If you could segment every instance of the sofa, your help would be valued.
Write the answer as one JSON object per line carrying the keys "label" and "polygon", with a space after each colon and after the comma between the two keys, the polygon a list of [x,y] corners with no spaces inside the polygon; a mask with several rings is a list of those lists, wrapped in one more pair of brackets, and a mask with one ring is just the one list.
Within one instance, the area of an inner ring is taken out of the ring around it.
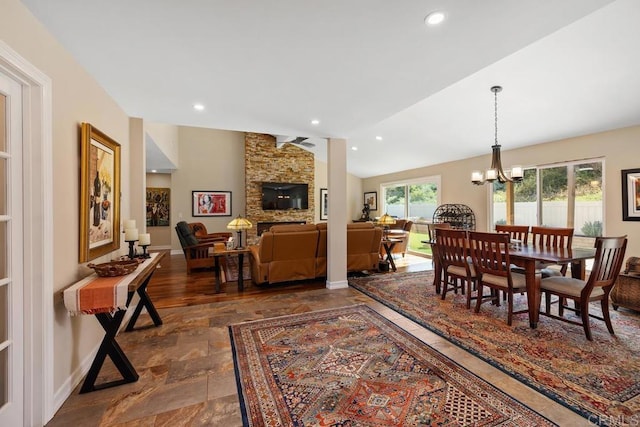
{"label": "sofa", "polygon": [[[289,225],[276,225],[262,233],[259,243],[249,247],[252,278],[254,284],[276,283],[290,281],[311,279],[327,276],[327,223],[319,224]],[[379,249],[382,237],[382,230],[370,223],[347,224],[347,271],[352,272],[377,269],[379,258]]]}

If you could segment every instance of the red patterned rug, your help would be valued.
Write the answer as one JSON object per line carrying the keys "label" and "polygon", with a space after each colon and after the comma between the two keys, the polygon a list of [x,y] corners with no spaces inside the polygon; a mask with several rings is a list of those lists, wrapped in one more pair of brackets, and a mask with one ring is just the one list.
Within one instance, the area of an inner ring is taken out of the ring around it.
{"label": "red patterned rug", "polygon": [[[586,341],[582,327],[541,316],[537,329],[530,329],[527,314],[515,315],[512,328],[506,325],[506,305],[496,306],[483,304],[479,314],[465,308],[465,296],[449,293],[443,302],[432,285],[433,271],[388,274],[349,279],[350,285],[495,366],[512,376],[587,418],[591,423],[601,425],[640,425],[640,316],[630,311],[611,312],[615,336],[609,334],[604,323],[596,320],[592,321],[593,342]],[[526,296],[515,297],[514,310],[526,308]],[[591,312],[600,313],[599,306],[590,307]]]}
{"label": "red patterned rug", "polygon": [[422,425],[441,426],[546,426],[555,424],[482,380],[387,320],[365,305],[356,305],[342,308],[305,313],[231,325],[230,331],[244,426],[413,426]]}

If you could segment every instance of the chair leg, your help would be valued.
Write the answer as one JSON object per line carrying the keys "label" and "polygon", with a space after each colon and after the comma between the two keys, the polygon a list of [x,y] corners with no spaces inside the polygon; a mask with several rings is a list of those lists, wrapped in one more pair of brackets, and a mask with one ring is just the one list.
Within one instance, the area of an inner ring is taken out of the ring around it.
{"label": "chair leg", "polygon": [[550,312],[551,300],[551,294],[548,292],[544,292],[545,296],[545,310],[546,314],[549,314]]}
{"label": "chair leg", "polygon": [[481,282],[479,281],[477,285],[477,298],[475,308],[475,313],[479,313],[480,309],[480,306],[482,302],[483,296],[483,286]]}
{"label": "chair leg", "polygon": [[608,298],[605,298],[601,300],[601,308],[603,315],[604,320],[608,330],[613,336],[615,334],[611,322],[609,309]]}
{"label": "chair leg", "polygon": [[508,311],[507,323],[509,327],[510,326],[512,325],[513,309],[513,293],[509,291],[507,295]]}
{"label": "chair leg", "polygon": [[588,310],[588,300],[584,301],[580,301],[581,310],[581,317],[583,325],[583,327],[586,337],[589,341],[593,341],[590,325]]}
{"label": "chair leg", "polygon": [[564,314],[564,307],[566,303],[566,299],[562,297],[559,297],[558,304],[558,313],[561,318]]}
{"label": "chair leg", "polygon": [[469,309],[470,309],[471,301],[472,289],[472,285],[473,281],[471,280],[467,280],[467,287],[466,304],[466,308]]}

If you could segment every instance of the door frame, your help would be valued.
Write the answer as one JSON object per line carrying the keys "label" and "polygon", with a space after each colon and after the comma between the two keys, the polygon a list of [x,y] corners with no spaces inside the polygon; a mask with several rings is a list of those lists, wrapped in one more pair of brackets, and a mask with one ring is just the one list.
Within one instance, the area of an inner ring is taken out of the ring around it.
{"label": "door frame", "polygon": [[54,401],[54,364],[53,327],[54,323],[53,256],[53,179],[52,122],[52,80],[8,46],[4,41],[0,40],[0,71],[23,86],[23,158],[23,260],[24,366],[24,425],[45,425],[55,414]]}

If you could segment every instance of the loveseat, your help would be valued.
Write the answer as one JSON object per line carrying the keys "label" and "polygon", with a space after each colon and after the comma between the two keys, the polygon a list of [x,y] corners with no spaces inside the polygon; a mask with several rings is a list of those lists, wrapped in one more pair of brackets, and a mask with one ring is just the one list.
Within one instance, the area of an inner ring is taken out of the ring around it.
{"label": "loveseat", "polygon": [[[327,223],[319,224],[289,225],[276,225],[262,233],[259,243],[249,247],[252,281],[256,284],[275,283],[289,281],[311,279],[327,276]],[[382,230],[370,223],[347,224],[347,271],[351,272],[377,269],[379,258],[379,249],[382,237]]]}

